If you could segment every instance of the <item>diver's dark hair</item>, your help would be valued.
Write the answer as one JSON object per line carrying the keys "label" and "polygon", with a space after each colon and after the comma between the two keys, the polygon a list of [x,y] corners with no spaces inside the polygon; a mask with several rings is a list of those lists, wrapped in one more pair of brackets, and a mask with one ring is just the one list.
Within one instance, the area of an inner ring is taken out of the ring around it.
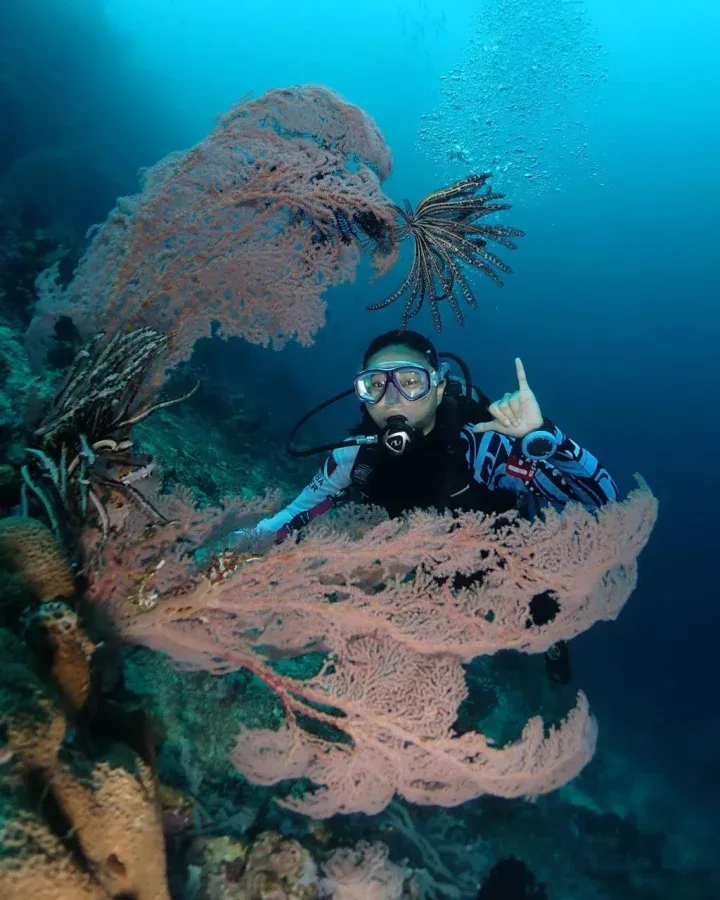
{"label": "diver's dark hair", "polygon": [[371,357],[390,346],[404,346],[426,356],[432,367],[437,370],[440,366],[438,351],[430,340],[416,331],[395,329],[379,335],[372,341],[366,350],[362,362],[362,367],[366,367]]}

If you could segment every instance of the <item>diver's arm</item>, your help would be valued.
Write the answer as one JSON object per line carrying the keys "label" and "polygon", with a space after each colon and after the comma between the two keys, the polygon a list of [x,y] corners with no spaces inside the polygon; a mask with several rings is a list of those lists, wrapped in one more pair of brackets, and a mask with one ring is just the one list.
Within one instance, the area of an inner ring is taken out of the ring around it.
{"label": "diver's arm", "polygon": [[522,440],[494,432],[474,434],[470,425],[463,432],[469,443],[468,456],[473,466],[476,480],[492,488],[507,488],[519,493],[527,491],[556,505],[561,505],[572,501],[580,503],[589,509],[595,509],[618,496],[617,488],[609,473],[591,453],[572,440],[553,423],[545,419],[543,429],[553,433],[557,442],[557,449],[547,460],[533,461],[525,458],[522,451]]}
{"label": "diver's arm", "polygon": [[291,503],[272,516],[259,521],[253,530],[257,534],[274,534],[277,540],[283,540],[291,532],[333,508],[341,492],[351,484],[351,472],[359,448],[354,445],[333,450],[312,480]]}
{"label": "diver's arm", "polygon": [[489,419],[470,426],[468,460],[473,465],[476,479],[491,488],[500,487],[526,492],[559,506],[571,501],[579,502],[589,509],[594,509],[617,497],[617,489],[608,472],[593,455],[570,439],[542,414],[538,401],[528,382],[524,366],[520,358],[515,358],[515,366],[518,385],[517,390],[504,396],[488,406]]}

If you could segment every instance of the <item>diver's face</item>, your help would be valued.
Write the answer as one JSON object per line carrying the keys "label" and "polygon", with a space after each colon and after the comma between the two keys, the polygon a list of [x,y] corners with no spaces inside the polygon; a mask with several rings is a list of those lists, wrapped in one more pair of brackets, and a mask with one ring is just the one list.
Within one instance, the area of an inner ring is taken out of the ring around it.
{"label": "diver's face", "polygon": [[[440,382],[435,388],[431,385],[428,395],[416,400],[409,400],[402,396],[391,381],[380,401],[373,404],[366,403],[367,412],[375,423],[381,428],[385,426],[391,416],[404,416],[411,425],[422,429],[426,435],[435,425],[437,409],[442,399],[446,382]],[[400,345],[386,348],[376,353],[368,361],[366,369],[381,366],[385,368],[394,362],[409,362],[416,363],[430,372],[434,371],[426,358],[422,353]]]}

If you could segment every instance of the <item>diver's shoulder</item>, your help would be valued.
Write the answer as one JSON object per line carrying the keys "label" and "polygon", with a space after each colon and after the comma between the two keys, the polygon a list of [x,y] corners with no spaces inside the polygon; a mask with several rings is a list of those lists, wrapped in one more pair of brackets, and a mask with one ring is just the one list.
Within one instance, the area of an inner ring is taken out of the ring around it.
{"label": "diver's shoulder", "polygon": [[338,465],[344,465],[353,464],[360,449],[359,445],[353,444],[349,444],[333,449],[332,455]]}

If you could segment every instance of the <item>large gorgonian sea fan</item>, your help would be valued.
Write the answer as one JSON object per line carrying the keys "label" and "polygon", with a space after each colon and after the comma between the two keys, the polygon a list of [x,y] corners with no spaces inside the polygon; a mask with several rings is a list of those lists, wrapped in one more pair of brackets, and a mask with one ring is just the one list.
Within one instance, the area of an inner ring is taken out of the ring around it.
{"label": "large gorgonian sea fan", "polygon": [[62,287],[56,265],[38,279],[38,300],[24,342],[35,365],[41,366],[52,343],[58,318],[68,316],[86,341],[97,333],[150,328],[167,336],[168,348],[155,379],[192,354],[197,339],[215,334],[280,349],[291,339],[308,346],[324,323],[328,288],[353,281],[364,250],[381,276],[394,265],[403,237],[413,238],[414,256],[408,277],[377,309],[407,294],[402,324],[418,313],[427,297],[436,328],[440,329],[439,302],[445,298],[461,322],[460,295],[472,306],[477,305],[463,270],[474,267],[500,283],[497,273],[510,270],[486,248],[490,240],[511,247],[519,229],[479,223],[489,214],[509,208],[486,184],[488,175],[474,175],[422,199],[416,210],[396,206],[381,188],[392,169],[391,153],[375,122],[362,110],[322,86],[307,85],[268,92],[256,100],[236,103],[206,138],[188,151],[171,154],[143,174],[140,193],[120,199],[108,218],[96,231],[69,285]]}
{"label": "large gorgonian sea fan", "polygon": [[163,372],[190,357],[198,338],[239,336],[252,343],[281,349],[290,339],[309,346],[325,321],[327,289],[354,280],[363,249],[369,253],[377,272],[384,273],[395,263],[397,244],[394,206],[381,188],[392,169],[391,153],[375,122],[362,110],[322,86],[306,85],[267,92],[255,100],[244,100],[229,109],[209,135],[188,151],[173,153],[142,174],[140,193],[120,199],[105,223],[96,232],[68,287],[61,286],[58,270],[46,272],[24,344],[39,367],[54,339],[54,326],[60,316],[69,316],[87,341],[99,330],[111,335],[121,329],[151,328],[167,335],[170,347],[162,362]]}
{"label": "large gorgonian sea fan", "polygon": [[490,240],[513,250],[517,246],[512,238],[525,235],[521,229],[495,224],[478,224],[481,219],[493,213],[510,209],[512,204],[493,202],[504,199],[505,194],[493,192],[487,182],[490,174],[469,176],[422,199],[415,210],[407,200],[404,207],[394,206],[401,219],[397,235],[398,239],[412,238],[414,245],[412,263],[408,274],[398,288],[382,301],[366,307],[370,310],[385,308],[404,296],[405,301],[401,327],[406,328],[410,319],[419,313],[427,299],[436,330],[440,332],[443,327],[438,303],[447,300],[459,324],[465,323],[458,300],[458,293],[462,295],[470,307],[477,308],[477,302],[463,269],[467,266],[478,270],[500,286],[504,284],[496,270],[509,275],[512,270],[486,247]]}

